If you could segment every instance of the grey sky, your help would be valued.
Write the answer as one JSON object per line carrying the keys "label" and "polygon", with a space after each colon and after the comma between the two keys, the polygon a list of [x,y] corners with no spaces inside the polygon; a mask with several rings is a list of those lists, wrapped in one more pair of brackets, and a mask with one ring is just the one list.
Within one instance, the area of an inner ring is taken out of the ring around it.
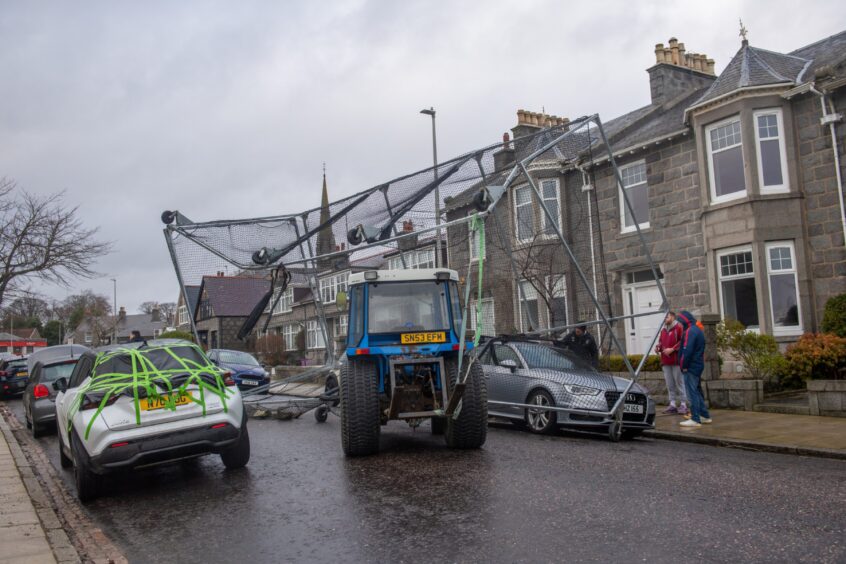
{"label": "grey sky", "polygon": [[[0,174],[39,194],[63,190],[88,224],[101,226],[101,237],[114,242],[115,251],[98,264],[102,279],[79,282],[70,293],[86,288],[111,296],[111,277],[118,277],[118,303],[133,312],[145,300],[174,301],[178,291],[157,218],[163,209],[178,209],[196,221],[292,212],[319,205],[322,161],[327,161],[330,196],[336,198],[431,164],[430,122],[418,109],[434,105],[438,113],[438,150],[443,159],[494,142],[515,123],[518,108],[572,117],[598,112],[605,121],[649,102],[647,69],[654,61],[653,46],[676,35],[689,49],[715,58],[718,73],[740,47],[737,19],[742,16],[752,45],[785,52],[846,29],[846,12],[839,1],[697,2],[557,2],[553,1],[375,2],[353,0],[328,2],[0,2],[0,76],[4,77],[0,110]],[[61,299],[66,290],[47,287],[48,294]]]}

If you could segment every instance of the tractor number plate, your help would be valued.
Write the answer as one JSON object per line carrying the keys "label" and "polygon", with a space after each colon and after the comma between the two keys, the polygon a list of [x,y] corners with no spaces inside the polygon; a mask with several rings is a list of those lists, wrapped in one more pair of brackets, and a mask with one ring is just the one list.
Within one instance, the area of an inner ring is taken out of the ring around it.
{"label": "tractor number plate", "polygon": [[417,344],[438,343],[442,343],[446,341],[446,332],[423,332],[421,333],[409,333],[401,334],[401,344]]}

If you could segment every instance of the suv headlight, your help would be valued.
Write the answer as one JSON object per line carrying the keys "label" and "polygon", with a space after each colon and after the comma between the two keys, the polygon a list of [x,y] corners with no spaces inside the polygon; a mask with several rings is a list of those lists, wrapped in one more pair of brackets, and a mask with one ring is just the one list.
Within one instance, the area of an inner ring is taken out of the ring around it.
{"label": "suv headlight", "polygon": [[576,385],[565,384],[564,387],[567,392],[573,395],[590,396],[596,396],[600,394],[601,390],[599,389]]}

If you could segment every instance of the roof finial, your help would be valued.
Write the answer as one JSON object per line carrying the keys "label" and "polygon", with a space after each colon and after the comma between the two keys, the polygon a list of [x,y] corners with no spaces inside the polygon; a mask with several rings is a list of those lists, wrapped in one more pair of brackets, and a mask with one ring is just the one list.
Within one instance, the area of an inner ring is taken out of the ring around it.
{"label": "roof finial", "polygon": [[739,35],[741,36],[743,46],[748,45],[748,41],[747,36],[748,31],[746,27],[744,25],[742,21],[742,19],[739,19],[740,30]]}
{"label": "roof finial", "polygon": [[325,178],[326,174],[326,164],[324,160],[323,164],[322,169],[323,167],[323,175]]}

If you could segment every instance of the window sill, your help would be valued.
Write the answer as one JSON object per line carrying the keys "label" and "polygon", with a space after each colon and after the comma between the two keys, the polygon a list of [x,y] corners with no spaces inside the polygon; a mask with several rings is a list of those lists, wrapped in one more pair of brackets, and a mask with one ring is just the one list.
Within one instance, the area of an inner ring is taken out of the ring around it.
{"label": "window sill", "polygon": [[624,228],[620,231],[620,235],[624,235],[637,234],[639,228],[640,232],[650,231],[650,223],[645,223],[637,226],[637,228],[633,226]]}
{"label": "window sill", "polygon": [[743,190],[745,191],[733,193],[725,196],[715,197],[711,193],[711,205],[717,205],[724,204],[732,202],[746,198],[750,195],[748,190]]}

